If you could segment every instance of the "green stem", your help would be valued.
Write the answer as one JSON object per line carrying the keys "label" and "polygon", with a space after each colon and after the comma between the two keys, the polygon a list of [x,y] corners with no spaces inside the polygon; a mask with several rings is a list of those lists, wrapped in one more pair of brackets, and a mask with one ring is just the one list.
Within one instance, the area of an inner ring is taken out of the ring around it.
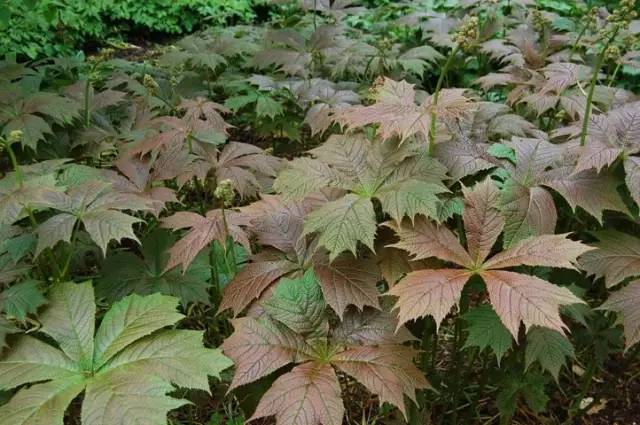
{"label": "green stem", "polygon": [[24,180],[21,170],[14,152],[9,142],[2,139],[9,155],[12,166],[16,175],[16,179],[19,187],[22,187]]}
{"label": "green stem", "polygon": [[435,136],[437,120],[436,108],[437,106],[440,92],[443,82],[454,59],[459,50],[459,45],[456,45],[452,50],[443,67],[438,79],[433,95],[432,110],[430,118],[430,127],[428,137],[429,140],[428,151],[429,156],[433,157],[435,149]]}
{"label": "green stem", "polygon": [[597,84],[599,72],[603,64],[607,48],[618,33],[617,29],[604,45],[597,58],[594,71],[591,80],[587,97],[585,110],[580,138],[580,146],[585,146],[589,121],[592,109],[592,102],[596,84]]}
{"label": "green stem", "polygon": [[571,423],[571,420],[581,416],[584,412],[584,409],[580,409],[580,404],[590,390],[597,367],[597,362],[594,355],[591,361],[587,370],[583,376],[581,386],[581,390],[572,407],[569,411],[569,420],[565,423]]}
{"label": "green stem", "polygon": [[571,61],[573,57],[577,50],[579,42],[580,42],[588,27],[588,25],[584,25],[582,28],[575,41],[571,48],[569,59],[569,63]]}
{"label": "green stem", "polygon": [[210,269],[211,283],[213,290],[213,306],[219,307],[221,299],[221,290],[218,275],[217,263],[215,257],[215,253],[214,244],[212,243],[209,249],[209,263]]}
{"label": "green stem", "polygon": [[[223,223],[226,235],[224,247],[224,257],[228,272],[232,275],[235,275],[236,271],[237,260],[236,259],[234,245],[230,235],[224,205],[221,209],[222,213]],[[228,254],[229,252],[229,245],[231,245],[230,254],[231,254],[232,264],[229,264]]]}
{"label": "green stem", "polygon": [[611,76],[608,83],[608,87],[611,87],[618,73],[621,68],[621,63],[618,62],[615,67],[614,71]]}
{"label": "green stem", "polygon": [[74,225],[72,232],[72,236],[69,247],[69,252],[67,258],[61,271],[57,273],[58,276],[57,281],[60,282],[66,278],[70,265],[73,255],[75,245],[77,238],[79,219]]}

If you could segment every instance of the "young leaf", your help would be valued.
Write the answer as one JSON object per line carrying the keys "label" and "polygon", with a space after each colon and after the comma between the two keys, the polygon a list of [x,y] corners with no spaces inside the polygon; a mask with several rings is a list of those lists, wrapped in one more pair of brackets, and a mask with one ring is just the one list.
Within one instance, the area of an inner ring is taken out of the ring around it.
{"label": "young leaf", "polygon": [[261,303],[266,312],[275,320],[285,325],[298,334],[312,334],[320,330],[324,330],[328,326],[325,311],[326,307],[319,284],[312,270],[308,270],[301,279],[291,280],[293,279],[282,278],[274,289],[273,294],[269,299]]}

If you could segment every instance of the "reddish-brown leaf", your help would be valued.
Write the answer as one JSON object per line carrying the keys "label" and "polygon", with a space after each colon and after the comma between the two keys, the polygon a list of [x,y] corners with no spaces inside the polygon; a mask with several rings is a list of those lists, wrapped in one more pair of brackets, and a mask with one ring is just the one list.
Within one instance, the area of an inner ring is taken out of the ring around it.
{"label": "reddish-brown leaf", "polygon": [[578,298],[568,289],[554,285],[537,277],[506,271],[483,271],[480,274],[486,284],[492,306],[504,324],[517,341],[521,321],[527,329],[535,325],[553,329],[563,334],[566,327],[559,316],[559,306],[581,303],[584,302]]}
{"label": "reddish-brown leaf", "polygon": [[466,267],[473,265],[473,261],[469,255],[459,242],[458,239],[450,230],[443,226],[437,226],[426,219],[420,217],[416,219],[414,224],[412,225],[405,221],[399,227],[393,222],[384,223],[389,227],[395,230],[400,240],[400,241],[389,246],[405,250],[413,256],[413,260],[424,259],[434,257]]}
{"label": "reddish-brown leaf", "polygon": [[469,189],[463,186],[463,191],[465,204],[463,214],[464,227],[467,238],[468,251],[475,264],[478,265],[484,262],[502,231],[504,226],[504,218],[498,209],[500,194],[497,188],[490,178],[488,178]]}
{"label": "reddish-brown leaf", "polygon": [[459,301],[464,286],[472,275],[467,270],[455,269],[446,269],[432,270],[428,269],[411,272],[388,291],[387,294],[398,297],[395,307],[398,311],[399,325],[424,316],[432,316],[438,327],[444,318]]}
{"label": "reddish-brown leaf", "polygon": [[219,309],[220,312],[230,308],[236,316],[256,299],[279,278],[297,269],[297,264],[285,259],[273,260],[263,260],[261,256],[257,256],[249,263],[224,287],[223,296]]}
{"label": "reddish-brown leaf", "polygon": [[380,402],[388,402],[398,407],[406,418],[406,412],[404,400],[405,395],[415,402],[415,390],[430,387],[422,372],[414,365],[413,360],[418,351],[408,347],[397,345],[384,345],[378,347],[368,346],[351,348],[335,355],[332,359],[332,363],[342,371],[352,376],[361,383],[371,392],[379,396]]}
{"label": "reddish-brown leaf", "polygon": [[275,416],[277,424],[282,425],[341,425],[344,413],[340,384],[332,367],[328,363],[309,362],[296,367],[289,372],[279,377],[261,399],[253,415],[249,421],[268,416]]}
{"label": "reddish-brown leaf", "polygon": [[574,269],[577,257],[594,248],[566,238],[567,234],[560,234],[558,235],[544,235],[526,239],[518,243],[507,250],[497,254],[484,263],[483,268],[488,269],[502,269],[522,265],[537,266],[558,267]]}
{"label": "reddish-brown leaf", "polygon": [[346,254],[330,262],[325,259],[315,260],[314,271],[319,282],[326,302],[341,318],[347,307],[353,305],[362,310],[366,306],[379,307],[377,283],[380,278],[375,262],[370,260],[357,260]]}
{"label": "reddish-brown leaf", "polygon": [[589,275],[593,275],[597,278],[604,278],[607,287],[612,287],[620,283],[629,277],[640,276],[640,239],[625,233],[612,230],[594,233],[599,241],[593,245],[596,249],[586,253],[580,257],[579,262],[581,266]]}
{"label": "reddish-brown leaf", "polygon": [[179,212],[162,220],[162,226],[174,230],[190,228],[189,232],[170,249],[170,258],[166,267],[166,271],[178,265],[182,265],[184,272],[201,250],[208,246],[212,241],[217,241],[224,246],[228,237],[241,244],[250,252],[250,243],[245,232],[240,226],[243,219],[239,213],[229,210],[211,210],[204,217],[193,212]]}
{"label": "reddish-brown leaf", "polygon": [[234,328],[234,333],[224,341],[221,347],[224,353],[234,361],[236,370],[230,389],[253,382],[269,374],[290,363],[297,361],[301,358],[301,353],[307,349],[303,338],[287,328],[268,321],[260,322],[252,318],[246,317],[232,320]]}

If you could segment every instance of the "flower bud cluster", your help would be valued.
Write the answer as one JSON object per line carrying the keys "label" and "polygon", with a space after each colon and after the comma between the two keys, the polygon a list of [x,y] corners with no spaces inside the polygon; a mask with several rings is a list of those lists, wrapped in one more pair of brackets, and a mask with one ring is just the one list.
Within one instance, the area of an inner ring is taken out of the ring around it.
{"label": "flower bud cluster", "polygon": [[145,74],[143,78],[143,84],[146,89],[150,95],[154,95],[156,94],[159,87],[158,83],[155,80],[151,75],[147,74]]}
{"label": "flower bud cluster", "polygon": [[460,46],[460,48],[466,51],[470,50],[474,47],[477,42],[479,34],[479,22],[478,17],[472,16],[469,20],[462,25],[457,32],[454,37],[454,41]]}
{"label": "flower bud cluster", "polygon": [[550,24],[550,22],[539,9],[533,9],[531,13],[532,24],[534,29],[539,33],[543,33]]}
{"label": "flower bud cluster", "polygon": [[636,0],[621,0],[618,7],[606,19],[607,23],[599,32],[599,36],[603,39],[609,39],[615,36],[620,30],[628,28],[631,21],[637,17],[637,13],[635,9]]}
{"label": "flower bud cluster", "polygon": [[232,206],[235,199],[235,195],[233,187],[233,183],[230,179],[226,179],[219,182],[214,192],[214,196],[223,203],[224,207],[228,207]]}

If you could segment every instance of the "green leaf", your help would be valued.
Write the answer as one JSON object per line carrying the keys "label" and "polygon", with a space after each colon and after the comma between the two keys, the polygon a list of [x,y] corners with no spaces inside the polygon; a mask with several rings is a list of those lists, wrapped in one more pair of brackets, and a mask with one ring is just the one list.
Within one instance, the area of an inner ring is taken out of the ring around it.
{"label": "green leaf", "polygon": [[[207,349],[202,344],[203,332],[179,330],[161,331],[160,328],[174,323],[183,316],[174,311],[179,300],[157,294],[144,298],[132,295],[115,304],[105,315],[94,340],[95,305],[92,286],[88,284],[61,283],[51,287],[51,302],[47,311],[42,315],[43,329],[62,350],[30,336],[21,336],[0,362],[0,389],[9,389],[25,384],[34,384],[20,391],[7,403],[0,407],[0,425],[63,425],[66,408],[85,388],[82,412],[82,425],[166,424],[166,412],[184,404],[186,400],[176,400],[167,396],[174,388],[171,384],[187,388],[209,389],[207,375],[218,376],[221,371],[231,365],[231,361],[218,350]],[[88,361],[84,355],[90,347],[91,352]]]}
{"label": "green leaf", "polygon": [[294,279],[282,278],[274,290],[272,297],[262,304],[266,312],[274,319],[282,323],[294,331],[300,334],[325,333],[328,326],[325,314],[326,304],[323,298],[320,286],[312,269],[306,272],[302,278]]}
{"label": "green leaf", "polygon": [[83,222],[86,230],[105,255],[108,242],[113,239],[119,241],[123,238],[128,238],[138,242],[137,238],[131,226],[135,223],[143,221],[118,211],[108,210],[99,210],[88,213],[83,216]]}
{"label": "green leaf", "polygon": [[93,340],[95,324],[95,305],[93,288],[90,282],[79,284],[71,282],[57,284],[51,287],[49,294],[49,306],[40,316],[41,330],[56,340],[61,348],[70,359],[84,366],[91,366],[93,359],[94,347]]}
{"label": "green leaf", "polygon": [[133,294],[114,304],[104,317],[95,337],[95,367],[101,367],[110,359],[131,343],[162,328],[173,324],[185,317],[176,311],[178,299],[158,294],[143,297]]}
{"label": "green leaf", "polygon": [[304,234],[318,232],[320,237],[318,243],[329,250],[331,262],[343,251],[351,251],[355,256],[358,242],[362,242],[372,250],[377,226],[373,206],[370,200],[353,194],[349,194],[339,199],[328,203],[307,215],[305,221]]}
{"label": "green leaf", "polygon": [[3,248],[7,250],[12,259],[14,263],[16,263],[25,257],[35,246],[36,240],[35,236],[31,233],[24,233],[20,235],[8,240],[3,244]]}
{"label": "green leaf", "polygon": [[509,331],[503,324],[499,317],[490,305],[484,304],[470,310],[463,315],[463,319],[470,324],[466,329],[468,334],[465,344],[463,348],[473,347],[477,347],[482,351],[489,346],[496,356],[498,365],[506,352],[511,348],[513,340]]}
{"label": "green leaf", "polygon": [[511,375],[507,376],[500,386],[502,389],[498,394],[496,400],[497,407],[503,420],[507,420],[512,417],[516,410],[519,398],[522,397],[534,413],[538,414],[545,410],[549,399],[545,392],[545,386],[547,382],[544,376],[539,373],[528,373],[523,377],[519,377]]}
{"label": "green leaf", "polygon": [[23,323],[26,318],[27,314],[35,314],[39,306],[43,305],[47,301],[41,293],[40,282],[35,280],[28,280],[13,285],[6,289],[0,293],[0,311],[3,311],[7,316],[12,316]]}
{"label": "green leaf", "polygon": [[232,362],[217,349],[207,349],[202,346],[203,332],[186,330],[168,330],[156,335],[151,335],[134,342],[110,360],[104,367],[104,373],[109,374],[113,371],[129,371],[129,373],[145,375],[156,375],[180,387],[193,388],[209,391],[209,383],[206,375],[218,377],[221,371],[231,366]]}
{"label": "green leaf", "polygon": [[534,362],[538,362],[543,370],[550,371],[557,383],[560,368],[566,364],[566,357],[574,357],[574,350],[572,344],[565,336],[554,330],[535,326],[527,334],[527,342],[525,354],[525,358],[526,368],[529,368]]}
{"label": "green leaf", "polygon": [[48,380],[56,380],[74,377],[81,373],[76,364],[61,351],[31,336],[25,335],[18,339],[6,356],[3,357],[0,363],[0,389],[11,389],[27,383]]}
{"label": "green leaf", "polygon": [[438,205],[441,203],[436,195],[448,191],[445,187],[439,184],[428,183],[417,180],[408,180],[385,187],[375,194],[382,205],[383,210],[387,213],[395,220],[399,222],[405,217],[412,219],[418,214],[421,214],[431,218],[438,218]]}
{"label": "green leaf", "polygon": [[251,95],[246,95],[234,96],[227,98],[224,103],[224,106],[230,109],[234,112],[236,112],[245,106],[249,104],[257,101],[258,96],[254,94],[249,94]]}
{"label": "green leaf", "polygon": [[188,400],[176,399],[165,395],[174,390],[173,385],[154,375],[142,375],[134,374],[130,371],[120,371],[122,372],[105,374],[98,380],[93,380],[87,386],[81,413],[82,425],[105,425],[128,424],[166,424],[167,412],[187,404]]}
{"label": "green leaf", "polygon": [[174,244],[177,238],[170,232],[163,229],[157,229],[144,238],[142,242],[142,259],[130,251],[121,252],[108,256],[103,264],[101,276],[96,283],[96,293],[98,297],[103,297],[112,303],[132,293],[147,295],[159,292],[163,294],[178,297],[183,305],[193,302],[209,303],[208,287],[211,273],[207,256],[204,252],[197,256],[184,273],[176,268],[165,271],[169,256],[168,251]]}
{"label": "green leaf", "polygon": [[497,158],[503,159],[507,159],[516,164],[517,160],[514,149],[503,144],[499,143],[495,143],[490,145],[487,151],[489,154]]}
{"label": "green leaf", "polygon": [[76,376],[68,379],[56,380],[34,385],[21,390],[6,404],[0,407],[0,425],[63,425],[65,410],[72,400],[83,390],[85,384],[83,376]]}
{"label": "green leaf", "polygon": [[257,100],[256,107],[256,113],[258,117],[269,117],[273,120],[276,116],[284,114],[284,110],[281,104],[269,97],[264,96],[260,96]]}

